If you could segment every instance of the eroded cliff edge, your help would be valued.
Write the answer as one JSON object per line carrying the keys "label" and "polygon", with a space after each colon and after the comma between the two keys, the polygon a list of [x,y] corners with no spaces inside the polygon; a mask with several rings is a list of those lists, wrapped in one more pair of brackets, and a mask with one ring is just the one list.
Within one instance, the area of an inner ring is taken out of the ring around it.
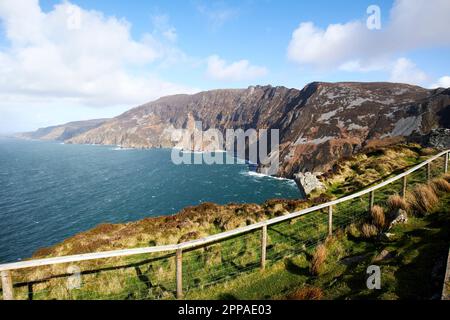
{"label": "eroded cliff edge", "polygon": [[[443,88],[430,90],[416,86],[394,83],[359,83],[355,82],[333,83],[314,82],[306,86],[301,90],[268,86],[252,86],[246,89],[227,89],[207,91],[191,95],[180,95],[168,96],[132,109],[114,118],[96,123],[92,127],[63,140],[68,143],[118,145],[124,147],[139,148],[172,147],[176,145],[171,139],[174,129],[186,129],[191,132],[195,132],[195,121],[201,121],[203,130],[215,128],[223,132],[227,129],[279,129],[280,137],[279,155],[280,165],[276,175],[289,178],[300,177],[296,180],[314,179],[306,173],[311,172],[315,176],[330,169],[340,159],[351,156],[362,150],[375,147],[395,144],[403,140],[423,141],[429,135],[432,129],[450,127],[450,89]],[[264,174],[264,166],[257,169]]]}

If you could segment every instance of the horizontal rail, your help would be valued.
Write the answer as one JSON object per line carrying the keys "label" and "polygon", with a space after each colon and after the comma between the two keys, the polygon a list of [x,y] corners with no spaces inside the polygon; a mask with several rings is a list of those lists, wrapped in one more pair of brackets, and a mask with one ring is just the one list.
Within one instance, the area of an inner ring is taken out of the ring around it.
{"label": "horizontal rail", "polygon": [[212,243],[241,234],[245,233],[267,226],[279,223],[288,220],[341,203],[354,199],[381,188],[410,174],[425,166],[443,155],[448,155],[450,150],[446,150],[434,156],[406,171],[398,175],[376,185],[358,192],[332,201],[301,210],[282,216],[259,222],[243,227],[238,228],[202,238],[177,244],[138,248],[108,251],[74,255],[39,259],[3,264],[0,265],[0,271],[12,270],[42,266],[83,261],[117,257],[151,253],[156,253],[189,249]]}

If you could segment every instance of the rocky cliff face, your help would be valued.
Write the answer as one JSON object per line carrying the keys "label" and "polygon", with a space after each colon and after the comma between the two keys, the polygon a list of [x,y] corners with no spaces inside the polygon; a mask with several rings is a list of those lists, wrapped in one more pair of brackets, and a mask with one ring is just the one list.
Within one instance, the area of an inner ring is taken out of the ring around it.
{"label": "rocky cliff face", "polygon": [[[88,143],[120,145],[124,147],[149,148],[154,147],[172,147],[171,134],[175,128],[183,128],[195,132],[194,121],[202,121],[203,130],[214,128],[224,131],[226,129],[280,129],[280,167],[277,175],[290,177],[299,172],[326,171],[338,159],[349,156],[362,149],[374,146],[391,144],[405,137],[422,136],[439,127],[450,127],[450,89],[428,90],[420,87],[393,83],[320,83],[316,82],[308,85],[302,90],[268,86],[253,86],[246,89],[222,90],[214,90],[191,95],[178,95],[165,97],[133,109],[92,129],[68,139],[68,143]],[[206,146],[198,146],[200,150]]]}
{"label": "rocky cliff face", "polygon": [[72,122],[62,125],[48,127],[39,129],[33,132],[19,133],[21,134],[16,135],[21,138],[31,139],[48,140],[64,141],[78,135],[95,128],[105,123],[107,119],[96,119],[92,120]]}

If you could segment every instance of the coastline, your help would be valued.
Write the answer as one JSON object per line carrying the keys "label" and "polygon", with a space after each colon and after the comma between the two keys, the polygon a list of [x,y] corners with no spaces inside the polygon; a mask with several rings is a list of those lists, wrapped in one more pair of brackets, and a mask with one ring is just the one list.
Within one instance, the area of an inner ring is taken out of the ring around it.
{"label": "coastline", "polygon": [[[34,214],[32,208],[25,204],[18,207],[21,212],[26,212],[30,216],[29,227],[25,229],[11,221],[5,219],[5,224],[14,228],[16,234],[23,233],[25,240],[27,231],[35,235],[34,229],[42,228],[56,219],[64,220],[62,216],[69,216],[67,222],[74,227],[54,227],[62,231],[64,236],[58,236],[60,231],[56,231],[40,240],[32,236],[28,239],[30,244],[14,249],[5,243],[1,261],[6,262],[27,258],[39,248],[55,245],[75,235],[89,230],[102,223],[120,224],[139,221],[148,217],[162,217],[176,214],[187,207],[199,205],[203,202],[212,202],[222,205],[234,203],[245,204],[262,203],[271,198],[298,198],[298,191],[293,185],[270,176],[253,176],[244,163],[236,166],[219,166],[210,169],[209,166],[192,168],[186,166],[178,168],[170,164],[170,181],[177,181],[177,177],[182,176],[186,182],[181,183],[159,183],[149,176],[155,176],[154,170],[158,164],[162,160],[163,171],[157,171],[157,176],[167,168],[163,163],[170,163],[170,148],[135,149],[114,151],[118,146],[94,145],[80,145],[76,146],[64,145],[56,141],[33,141],[14,138],[5,144],[12,151],[22,149],[31,155],[35,153],[34,159],[40,159],[40,150],[44,150],[43,159],[53,159],[61,163],[46,169],[47,165],[31,173],[37,177],[45,177],[44,172],[55,172],[53,168],[67,168],[61,171],[69,184],[54,181],[72,194],[66,200],[63,193],[56,190],[48,208],[42,198],[42,214]],[[97,185],[96,192],[92,195],[74,188],[72,174],[85,175],[84,162],[97,168],[96,173],[105,172],[105,183],[103,183],[103,176],[88,178],[81,189],[90,190],[89,186]],[[125,181],[136,181],[131,185],[133,189],[125,189],[119,186],[115,188],[117,177],[127,176],[131,172],[132,178]],[[102,171],[105,163],[105,168],[122,167],[121,173],[111,175],[106,171]],[[181,194],[176,188],[186,188],[195,181],[197,186],[191,189],[188,195]],[[77,205],[77,198],[85,199],[93,204]],[[164,196],[167,192],[175,198],[179,193],[181,198],[171,202],[169,196]],[[65,204],[73,203],[67,213],[63,214]],[[127,197],[128,190],[138,190],[134,196]],[[4,240],[15,241],[13,236],[5,236]],[[67,155],[72,160],[66,165],[64,160]],[[13,194],[15,188],[9,188],[8,194]],[[115,206],[116,199],[125,199]],[[140,169],[143,174],[133,174],[139,171],[132,168]],[[84,161],[95,156],[95,161]],[[163,185],[170,189],[164,192]],[[29,199],[25,193],[23,199]],[[39,184],[33,189],[40,189]],[[85,221],[80,224],[75,221]],[[117,163],[113,167],[109,164]],[[133,201],[128,205],[126,201]],[[39,222],[39,226],[33,222]]]}
{"label": "coastline", "polygon": [[[38,250],[32,257],[44,257],[52,254],[55,250],[59,252],[72,241],[86,243],[83,245],[71,246],[69,253],[74,254],[121,247],[128,248],[138,246],[142,241],[159,245],[176,243],[182,240],[195,239],[206,235],[228,230],[292,212],[317,204],[325,202],[356,191],[362,188],[359,184],[359,180],[363,180],[367,186],[381,179],[387,175],[379,171],[375,173],[368,170],[368,174],[361,176],[358,172],[359,168],[354,168],[354,163],[365,163],[368,167],[379,166],[380,161],[390,166],[393,172],[398,169],[407,167],[422,161],[429,151],[424,149],[424,155],[416,144],[399,146],[392,148],[381,148],[384,154],[382,158],[370,155],[377,153],[361,154],[355,158],[341,162],[338,171],[327,173],[327,178],[325,182],[326,190],[314,192],[306,199],[291,200],[281,199],[274,199],[268,200],[261,204],[248,203],[244,204],[231,203],[223,205],[219,205],[212,203],[203,203],[199,205],[189,206],[172,215],[147,218],[138,221],[122,224],[102,224],[86,232],[81,233],[55,246]],[[344,187],[346,178],[353,175],[360,176],[349,186]],[[121,239],[126,242],[115,243],[113,239]],[[94,241],[91,237],[97,238],[99,235],[102,241]],[[138,241],[143,231],[146,236]],[[120,234],[128,234],[124,239]]]}

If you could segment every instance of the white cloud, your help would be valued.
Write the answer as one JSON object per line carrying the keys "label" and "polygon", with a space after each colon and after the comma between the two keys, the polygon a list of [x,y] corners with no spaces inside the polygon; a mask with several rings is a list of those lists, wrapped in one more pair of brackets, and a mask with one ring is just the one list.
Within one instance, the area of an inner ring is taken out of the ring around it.
{"label": "white cloud", "polygon": [[170,20],[168,15],[162,14],[158,14],[160,15],[155,15],[152,17],[152,21],[156,31],[161,33],[166,39],[172,42],[176,41],[178,37],[177,32],[175,27],[171,25],[169,20]]}
{"label": "white cloud", "polygon": [[[0,104],[4,105],[9,102],[33,104],[40,104],[57,99],[86,107],[125,105],[132,105],[145,102],[166,94],[195,91],[192,89],[163,80],[149,70],[152,65],[166,61],[171,55],[180,53],[178,49],[160,40],[153,34],[147,34],[138,40],[133,39],[130,32],[131,26],[127,21],[113,17],[107,17],[96,11],[87,11],[66,1],[57,5],[49,12],[42,11],[37,0],[0,1],[0,20],[3,24],[9,47],[0,50]],[[176,39],[176,32],[169,29],[166,37]]]}
{"label": "white cloud", "polygon": [[309,64],[318,67],[331,67],[354,63],[359,57],[365,53],[367,46],[372,47],[368,35],[370,31],[366,29],[362,23],[358,22],[352,22],[345,24],[337,24],[329,25],[325,30],[318,28],[311,22],[302,23],[294,32],[288,48],[288,58],[291,60],[300,64]]}
{"label": "white cloud", "polygon": [[236,81],[249,80],[261,77],[267,74],[268,70],[264,67],[251,65],[248,60],[241,60],[227,64],[227,62],[216,55],[213,55],[207,58],[207,75],[211,78],[215,80],[228,81]]}
{"label": "white cloud", "polygon": [[432,88],[437,88],[441,87],[444,88],[450,88],[450,76],[444,76],[440,78],[439,77],[438,81],[430,86]]}
{"label": "white cloud", "polygon": [[395,82],[413,84],[417,84],[421,85],[425,84],[428,79],[428,76],[414,64],[411,60],[404,58],[398,58],[394,64],[391,72],[390,81]]}
{"label": "white cloud", "polygon": [[222,2],[216,2],[209,6],[204,5],[206,4],[201,4],[196,7],[199,13],[206,17],[210,26],[212,30],[218,29],[228,21],[236,17],[237,17],[238,13],[237,9],[225,6]]}
{"label": "white cloud", "polygon": [[361,70],[370,69],[376,66],[383,68],[383,62],[388,62],[388,58],[404,51],[419,48],[425,48],[435,46],[450,45],[450,38],[447,34],[447,30],[450,30],[450,19],[447,18],[450,11],[450,0],[436,0],[431,2],[426,0],[397,0],[390,12],[389,24],[382,25],[382,29],[371,31],[366,26],[365,21],[355,21],[342,24],[333,24],[324,29],[317,27],[311,22],[302,22],[293,33],[287,52],[288,58],[294,62],[304,65],[310,65],[321,68],[335,68],[348,69],[350,65],[353,70]]}

